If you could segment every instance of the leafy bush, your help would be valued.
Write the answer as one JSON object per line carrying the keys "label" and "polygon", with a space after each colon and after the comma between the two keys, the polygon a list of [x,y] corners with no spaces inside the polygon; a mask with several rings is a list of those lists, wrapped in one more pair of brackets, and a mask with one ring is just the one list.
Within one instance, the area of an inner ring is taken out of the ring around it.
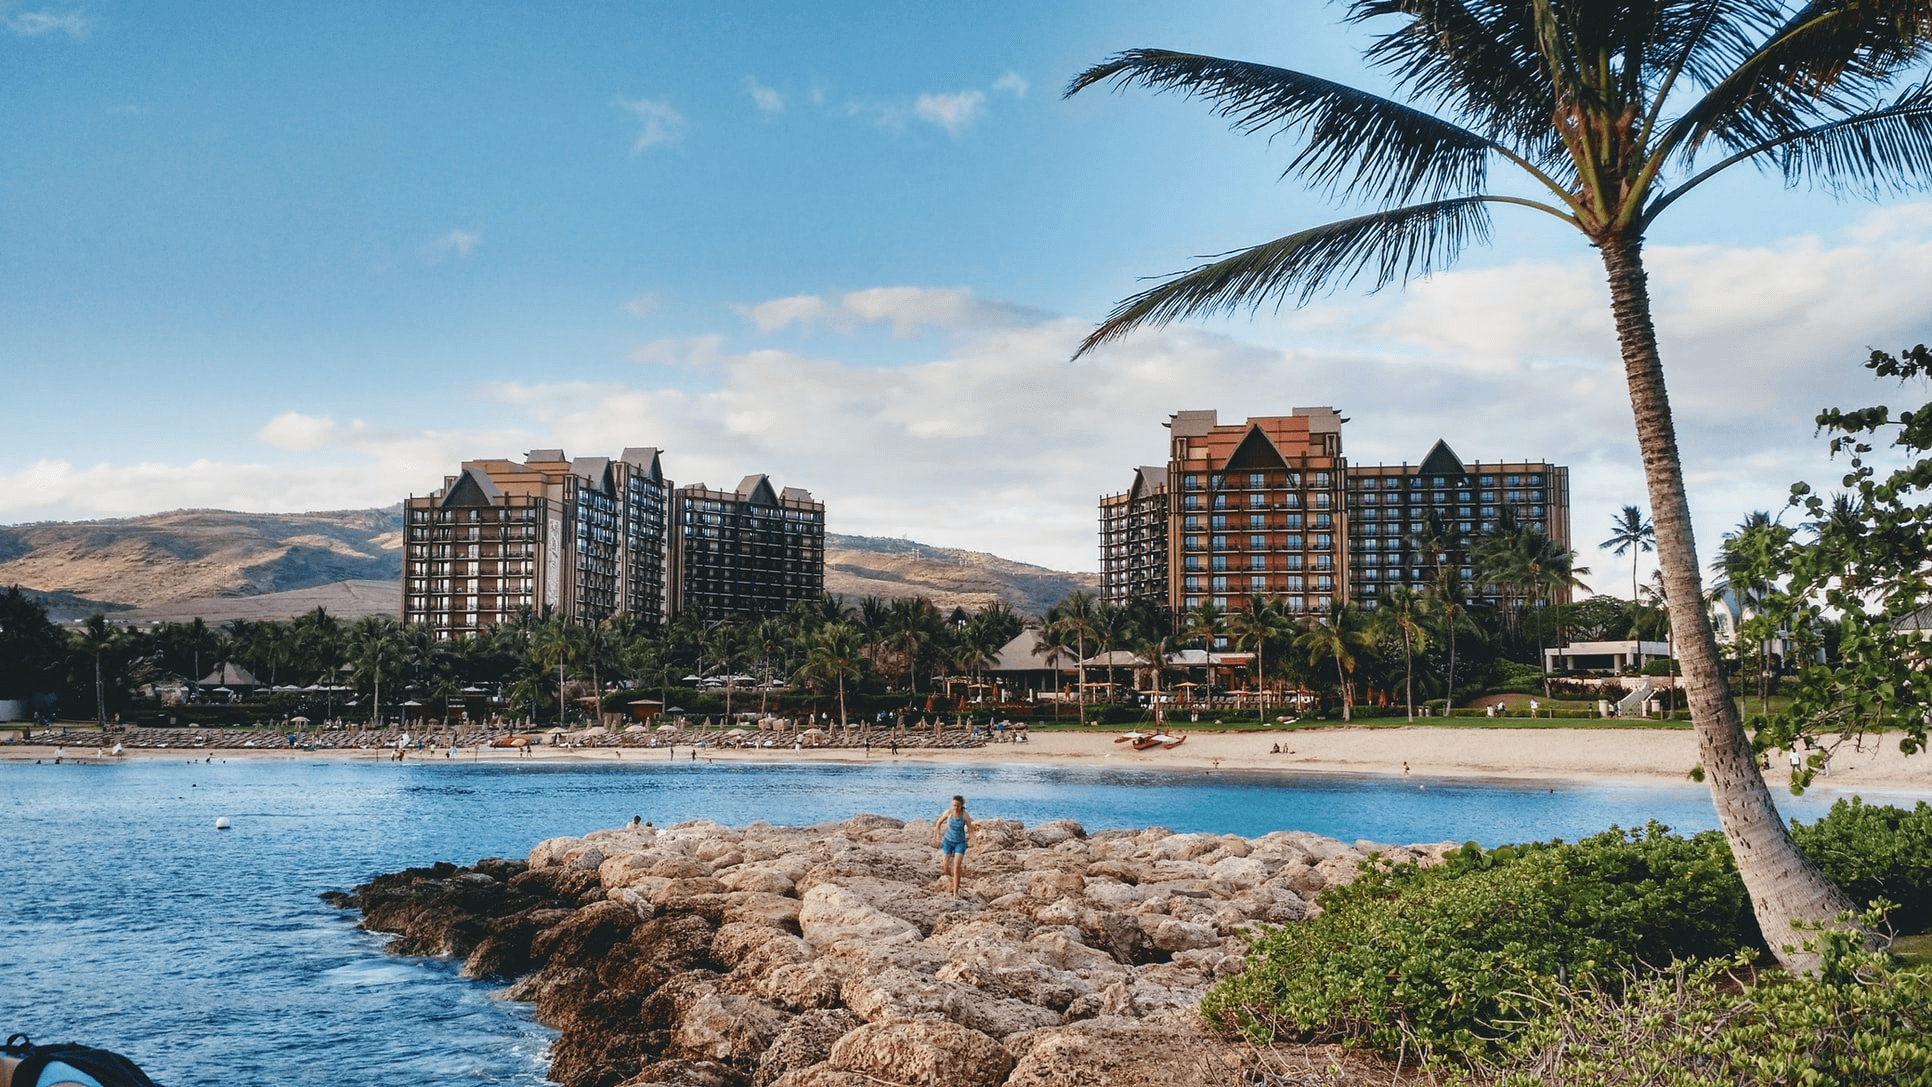
{"label": "leafy bush", "polygon": [[1826,967],[1820,979],[1763,978],[1744,988],[1737,977],[1748,972],[1741,958],[1641,972],[1610,988],[1599,985],[1560,989],[1554,1003],[1513,1041],[1496,1081],[1500,1087],[1727,1087],[1743,1083],[1907,1087],[1932,1087],[1932,973],[1904,968],[1844,940],[1824,945]]}
{"label": "leafy bush", "polygon": [[1673,659],[1664,658],[1646,661],[1640,672],[1646,676],[1682,676],[1681,664]]}
{"label": "leafy bush", "polygon": [[1654,822],[1640,832],[1609,831],[1572,844],[1553,842],[1483,851],[1471,842],[1435,867],[1369,867],[1352,884],[1323,893],[1320,916],[1261,935],[1251,949],[1247,971],[1212,989],[1201,1008],[1211,1020],[1265,1042],[1280,1035],[1316,1041],[1350,1039],[1391,1055],[1401,1052],[1472,1057],[1491,1052],[1517,1025],[1535,1016],[1561,985],[1606,981],[1641,962],[1663,963],[1687,956],[1727,956],[1754,942],[1748,898],[1721,835],[1709,832],[1681,839]]}
{"label": "leafy bush", "polygon": [[1887,920],[1897,932],[1909,934],[1932,930],[1932,807],[1922,800],[1910,811],[1888,806],[1868,806],[1857,797],[1837,801],[1826,816],[1809,826],[1792,821],[1792,834],[1803,851],[1861,907],[1881,897],[1894,904]]}

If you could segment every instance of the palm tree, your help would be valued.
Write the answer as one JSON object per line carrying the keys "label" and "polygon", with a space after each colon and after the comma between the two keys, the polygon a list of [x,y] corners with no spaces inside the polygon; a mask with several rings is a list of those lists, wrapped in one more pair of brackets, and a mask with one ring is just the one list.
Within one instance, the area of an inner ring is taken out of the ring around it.
{"label": "palm tree", "polygon": [[[1510,204],[1543,212],[1579,231],[1603,261],[1670,599],[1707,781],[1764,934],[1785,964],[1809,968],[1817,961],[1782,947],[1793,920],[1830,923],[1850,902],[1797,848],[1771,800],[1727,685],[1702,596],[1685,485],[1651,312],[1643,256],[1644,234],[1667,208],[1710,178],[1742,162],[1770,166],[1789,180],[1875,196],[1932,178],[1932,82],[1908,82],[1932,47],[1932,3],[1927,0],[1524,0],[1512,3],[1420,0],[1351,0],[1351,21],[1394,20],[1366,53],[1415,104],[1368,93],[1301,72],[1149,48],[1120,54],[1076,76],[1067,93],[1108,81],[1204,98],[1239,131],[1297,134],[1305,143],[1286,169],[1319,189],[1373,203],[1373,210],[1223,256],[1128,298],[1081,345],[1083,352],[1145,325],[1293,298],[1300,302],[1368,272],[1377,287],[1451,263],[1465,244],[1487,240],[1489,207]],[[1508,163],[1536,197],[1488,191],[1490,164]]]}
{"label": "palm tree", "polygon": [[1654,550],[1655,531],[1651,523],[1644,519],[1641,508],[1635,505],[1624,505],[1620,514],[1613,521],[1613,531],[1610,537],[1597,546],[1601,549],[1609,549],[1618,558],[1629,552],[1632,557],[1632,604],[1638,600],[1638,559],[1640,555]]}
{"label": "palm tree", "polygon": [[1379,600],[1373,614],[1375,623],[1390,637],[1400,637],[1403,645],[1405,672],[1405,703],[1408,720],[1413,721],[1415,716],[1413,655],[1428,645],[1428,630],[1426,622],[1427,599],[1421,594],[1406,586],[1395,586]]}
{"label": "palm tree", "polygon": [[116,631],[107,624],[103,613],[98,612],[87,617],[79,629],[78,638],[79,648],[92,657],[94,668],[94,691],[96,699],[97,724],[105,729],[107,721],[105,705],[102,659],[104,653],[114,643]]}
{"label": "palm tree", "polygon": [[381,687],[384,675],[395,671],[400,663],[404,650],[401,628],[395,620],[387,616],[372,615],[359,618],[351,626],[347,634],[347,646],[357,679],[370,679],[373,689],[371,720],[379,729],[382,723]]}
{"label": "palm tree", "polygon": [[1076,657],[1077,677],[1077,695],[1080,725],[1086,725],[1086,675],[1087,645],[1094,640],[1098,625],[1093,596],[1083,591],[1074,591],[1049,609],[1043,634],[1048,639],[1059,645],[1073,648]]}
{"label": "palm tree", "polygon": [[1225,617],[1221,609],[1210,599],[1184,615],[1182,633],[1184,638],[1201,643],[1206,655],[1206,698],[1211,706],[1214,672],[1214,655],[1225,626]]}
{"label": "palm tree", "polygon": [[543,670],[555,666],[559,688],[559,727],[563,726],[567,701],[564,690],[567,667],[578,663],[583,653],[583,629],[560,612],[547,617],[532,634],[529,645],[529,653],[533,663]]}
{"label": "palm tree", "polygon": [[1241,606],[1230,613],[1227,622],[1228,634],[1235,645],[1254,652],[1255,678],[1259,721],[1266,722],[1266,708],[1263,696],[1265,668],[1264,660],[1267,642],[1285,637],[1291,632],[1292,626],[1279,601],[1267,598],[1260,594],[1252,594]]}
{"label": "palm tree", "polygon": [[903,662],[909,691],[917,694],[916,677],[923,648],[936,636],[940,618],[932,602],[924,597],[907,597],[892,601],[888,609],[887,626],[890,640],[903,655]]}
{"label": "palm tree", "polygon": [[1295,641],[1296,646],[1305,652],[1311,665],[1318,663],[1325,657],[1333,660],[1343,705],[1343,722],[1352,721],[1352,677],[1356,667],[1358,655],[1373,651],[1365,614],[1358,606],[1338,597],[1326,615],[1311,616]]}
{"label": "palm tree", "polygon": [[847,680],[856,681],[862,676],[867,659],[860,633],[850,623],[826,623],[806,644],[804,662],[796,675],[802,683],[835,683],[838,693],[840,724],[843,729],[847,720],[845,688]]}

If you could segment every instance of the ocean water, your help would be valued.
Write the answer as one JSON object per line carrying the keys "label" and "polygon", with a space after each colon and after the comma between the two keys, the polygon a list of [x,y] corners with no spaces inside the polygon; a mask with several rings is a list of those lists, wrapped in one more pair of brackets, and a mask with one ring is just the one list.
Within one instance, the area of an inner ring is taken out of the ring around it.
{"label": "ocean water", "polygon": [[[11,889],[0,931],[0,1034],[24,1031],[41,1041],[82,1041],[126,1053],[166,1087],[206,1084],[542,1084],[549,1033],[487,985],[458,977],[454,964],[395,958],[317,896],[405,866],[523,855],[539,840],[620,825],[636,814],[664,826],[689,818],[801,825],[869,812],[931,819],[959,792],[976,815],[1036,822],[1072,817],[1090,829],[1152,826],[1254,835],[1281,828],[1390,843],[1475,840],[1486,845],[1580,835],[1655,819],[1687,833],[1715,825],[1703,786],[1601,786],[1205,772],[1110,771],[1021,765],[763,765],[628,761],[620,765],[236,760],[209,764],[135,759],[113,765],[0,764],[0,867]],[[1830,797],[1779,798],[1787,818],[1816,819]]]}

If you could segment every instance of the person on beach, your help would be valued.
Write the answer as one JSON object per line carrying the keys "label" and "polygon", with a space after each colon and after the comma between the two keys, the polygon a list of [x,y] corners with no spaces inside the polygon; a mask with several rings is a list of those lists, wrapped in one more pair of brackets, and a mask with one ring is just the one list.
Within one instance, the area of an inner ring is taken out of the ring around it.
{"label": "person on beach", "polygon": [[963,873],[963,864],[968,842],[968,836],[973,821],[966,811],[963,796],[955,795],[949,808],[934,822],[934,842],[942,851],[942,876],[948,880],[951,894],[958,896]]}

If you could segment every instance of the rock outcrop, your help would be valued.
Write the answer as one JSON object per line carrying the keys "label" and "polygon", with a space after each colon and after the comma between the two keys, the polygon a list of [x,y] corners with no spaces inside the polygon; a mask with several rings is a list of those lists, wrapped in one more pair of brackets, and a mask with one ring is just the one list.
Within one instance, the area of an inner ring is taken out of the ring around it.
{"label": "rock outcrop", "polygon": [[711,1087],[973,1087],[1159,1083],[1174,1086],[1225,1082],[1244,1059],[1239,1048],[1207,1031],[1194,1010],[1209,985],[1242,969],[1246,932],[1257,923],[1288,923],[1309,915],[1322,888],[1350,881],[1367,851],[1433,863],[1450,845],[1396,848],[1281,831],[1257,838],[1152,830],[1088,833],[1068,820],[1028,828],[1014,821],[979,820],[961,896],[945,893],[929,824],[864,814],[841,823],[799,828],[690,822],[664,829],[628,828],[544,841],[523,861],[489,859],[466,869],[447,864],[385,876],[331,900],[362,909],[364,928],[400,934],[392,951],[463,959],[467,974],[510,981],[509,997],[534,1002],[538,1019],[558,1030],[551,1077],[568,1087],[669,1084]]}

